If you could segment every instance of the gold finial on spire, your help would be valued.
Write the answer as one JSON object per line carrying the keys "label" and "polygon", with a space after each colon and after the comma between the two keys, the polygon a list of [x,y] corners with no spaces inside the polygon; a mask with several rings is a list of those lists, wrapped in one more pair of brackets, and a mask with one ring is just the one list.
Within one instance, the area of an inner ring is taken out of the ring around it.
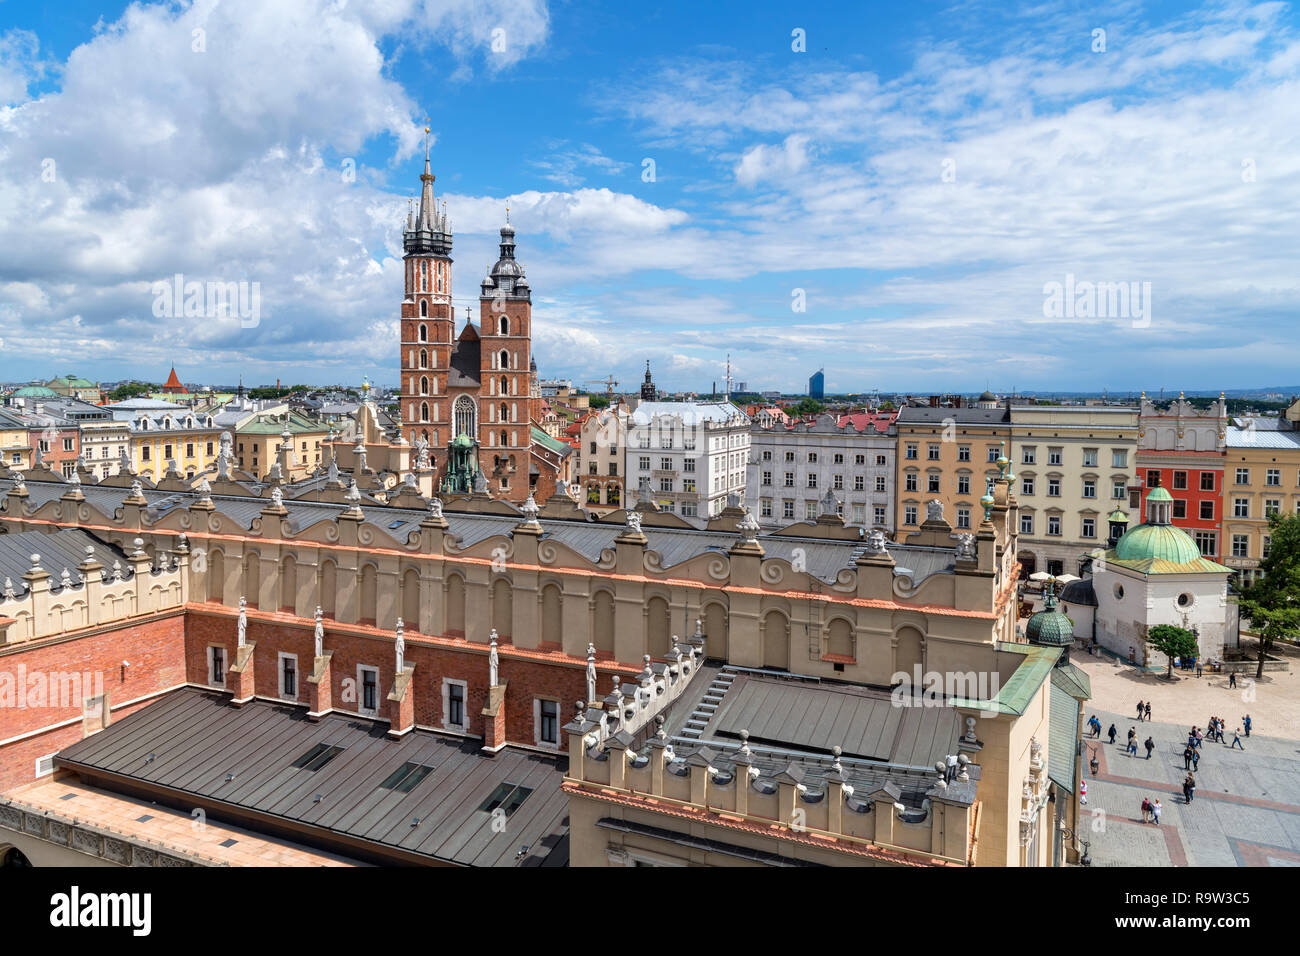
{"label": "gold finial on spire", "polygon": [[508,225],[510,221],[510,206],[508,202],[506,204],[506,221]]}

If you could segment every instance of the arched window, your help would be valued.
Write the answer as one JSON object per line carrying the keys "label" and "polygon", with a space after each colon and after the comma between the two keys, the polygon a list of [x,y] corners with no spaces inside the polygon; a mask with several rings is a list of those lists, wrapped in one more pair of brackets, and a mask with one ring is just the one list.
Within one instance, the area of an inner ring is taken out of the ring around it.
{"label": "arched window", "polygon": [[421,323],[418,329],[418,339],[420,342],[424,342],[428,341],[427,332],[427,326]]}
{"label": "arched window", "polygon": [[510,366],[509,359],[509,355],[506,350],[502,350],[499,354],[499,367],[503,369],[508,369]]}
{"label": "arched window", "polygon": [[504,422],[509,421],[508,414],[508,409],[506,403],[500,403],[498,411],[498,420]]}
{"label": "arched window", "polygon": [[507,436],[505,431],[501,431],[499,444],[503,447],[507,447]]}
{"label": "arched window", "polygon": [[419,353],[419,364],[420,368],[428,368],[428,359],[427,350],[421,349]]}
{"label": "arched window", "polygon": [[500,394],[504,395],[508,392],[508,387],[507,378],[503,376],[500,379]]}
{"label": "arched window", "polygon": [[422,376],[420,380],[420,394],[425,395],[429,394],[428,385],[428,377]]}
{"label": "arched window", "polygon": [[[429,406],[427,402],[422,402],[420,409],[420,419],[423,423],[429,421]],[[427,441],[427,431],[425,435]]]}
{"label": "arched window", "polygon": [[502,316],[499,325],[501,335],[508,335],[509,333],[508,317]]}
{"label": "arched window", "polygon": [[472,399],[466,395],[460,395],[455,401],[453,408],[453,417],[454,431],[456,435],[464,434],[472,438],[476,433],[476,407]]}
{"label": "arched window", "polygon": [[428,313],[427,306],[427,300],[421,300],[420,305],[420,313],[421,317],[427,317]]}

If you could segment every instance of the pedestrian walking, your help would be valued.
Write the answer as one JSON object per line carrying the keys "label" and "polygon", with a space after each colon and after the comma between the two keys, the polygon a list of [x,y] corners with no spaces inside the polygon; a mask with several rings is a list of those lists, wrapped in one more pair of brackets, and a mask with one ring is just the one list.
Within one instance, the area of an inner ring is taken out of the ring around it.
{"label": "pedestrian walking", "polygon": [[1191,771],[1191,762],[1194,755],[1194,752],[1189,744],[1185,749],[1183,754],[1185,766],[1184,767],[1185,771]]}
{"label": "pedestrian walking", "polygon": [[1142,822],[1147,824],[1150,820],[1151,808],[1151,803],[1148,798],[1144,797],[1141,802]]}
{"label": "pedestrian walking", "polygon": [[1193,771],[1198,770],[1199,766],[1199,750],[1195,750],[1197,751],[1193,751],[1192,758],[1192,767]]}
{"label": "pedestrian walking", "polygon": [[1117,729],[1113,722],[1109,728],[1108,734],[1109,736],[1109,741],[1112,745],[1115,743],[1115,739],[1117,735]]}
{"label": "pedestrian walking", "polygon": [[1243,724],[1246,738],[1249,738],[1252,726],[1252,720],[1249,714],[1248,714],[1243,717]]}
{"label": "pedestrian walking", "polygon": [[1199,680],[1202,676],[1202,661],[1198,658],[1196,662],[1196,675]]}
{"label": "pedestrian walking", "polygon": [[1189,773],[1184,783],[1184,790],[1186,802],[1189,804],[1193,801],[1196,787],[1196,783],[1193,775]]}
{"label": "pedestrian walking", "polygon": [[1230,672],[1229,681],[1229,687],[1234,688],[1237,686],[1236,675],[1235,671]]}
{"label": "pedestrian walking", "polygon": [[1240,736],[1241,732],[1240,728],[1234,731],[1234,738],[1230,748],[1241,748],[1244,752],[1244,746],[1241,742]]}
{"label": "pedestrian walking", "polygon": [[1144,704],[1140,699],[1136,706],[1136,716],[1138,721],[1142,720],[1144,709]]}
{"label": "pedestrian walking", "polygon": [[1150,759],[1155,746],[1153,739],[1149,735],[1144,744],[1146,752],[1146,759]]}
{"label": "pedestrian walking", "polygon": [[1087,805],[1087,786],[1086,779],[1080,779],[1080,799],[1081,805]]}
{"label": "pedestrian walking", "polygon": [[1151,705],[1149,701],[1144,705],[1144,719],[1149,722],[1152,718]]}
{"label": "pedestrian walking", "polygon": [[1157,825],[1160,825],[1160,815],[1163,808],[1158,797],[1152,804],[1152,822]]}

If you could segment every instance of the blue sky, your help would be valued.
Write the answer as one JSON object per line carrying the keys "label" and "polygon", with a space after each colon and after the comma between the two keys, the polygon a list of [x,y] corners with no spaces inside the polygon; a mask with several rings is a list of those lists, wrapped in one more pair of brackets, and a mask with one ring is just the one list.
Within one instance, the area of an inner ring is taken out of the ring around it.
{"label": "blue sky", "polygon": [[[609,4],[507,0],[147,4],[0,4],[0,378],[16,380],[74,371],[97,378],[161,377],[173,360],[186,380],[396,381],[401,221],[419,175],[425,115],[432,117],[435,184],[454,222],[455,294],[471,310],[508,202],[534,293],[535,351],[543,376],[636,383],[648,358],[662,387],[703,389],[722,377],[728,351],[738,381],[795,392],[823,365],[828,391],[1227,388],[1294,383],[1300,221],[1300,24],[1290,4],[801,4]],[[154,283],[179,273],[198,282],[258,282],[262,314],[255,328],[232,318],[156,317]],[[1124,283],[1144,311],[1047,314],[1049,284]]]}

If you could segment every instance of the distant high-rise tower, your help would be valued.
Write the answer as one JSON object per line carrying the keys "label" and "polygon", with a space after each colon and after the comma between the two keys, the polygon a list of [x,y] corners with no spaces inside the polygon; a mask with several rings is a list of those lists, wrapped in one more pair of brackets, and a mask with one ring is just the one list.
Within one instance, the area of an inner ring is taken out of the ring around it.
{"label": "distant high-rise tower", "polygon": [[646,401],[657,401],[657,389],[652,379],[649,361],[647,359],[644,380],[641,386],[640,393],[641,400]]}
{"label": "distant high-rise tower", "polygon": [[819,401],[824,398],[824,369],[820,369],[809,378],[809,395],[814,399]]}

